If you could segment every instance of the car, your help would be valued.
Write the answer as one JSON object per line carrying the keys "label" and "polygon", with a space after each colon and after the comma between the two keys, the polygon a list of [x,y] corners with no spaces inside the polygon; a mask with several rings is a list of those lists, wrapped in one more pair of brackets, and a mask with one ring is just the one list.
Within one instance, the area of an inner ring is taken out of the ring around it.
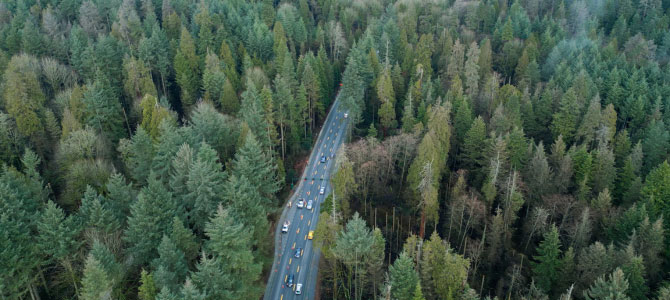
{"label": "car", "polygon": [[301,253],[302,249],[301,248],[297,248],[295,253],[294,256],[296,258],[300,258]]}
{"label": "car", "polygon": [[289,228],[290,223],[289,221],[285,221],[282,227],[282,233],[287,233]]}
{"label": "car", "polygon": [[321,163],[325,163],[326,162],[326,158],[325,155],[322,155],[320,161]]}
{"label": "car", "polygon": [[323,187],[321,187],[319,193],[321,195],[325,194],[325,186]]}
{"label": "car", "polygon": [[297,284],[296,287],[295,293],[296,295],[300,295],[302,291],[301,292],[302,286],[302,284]]}
{"label": "car", "polygon": [[308,201],[306,207],[306,209],[311,210],[312,208],[313,201],[311,199],[309,200]]}
{"label": "car", "polygon": [[348,118],[348,113],[344,113],[344,118]]}
{"label": "car", "polygon": [[333,156],[336,154],[332,153],[331,155],[331,159],[335,157]]}
{"label": "car", "polygon": [[303,198],[299,198],[301,199],[298,199],[297,206],[299,208],[303,208],[304,206],[304,202],[305,202]]}
{"label": "car", "polygon": [[308,239],[311,240],[313,239],[314,231],[309,231],[308,235]]}
{"label": "car", "polygon": [[294,276],[295,275],[291,274],[288,276],[287,285],[288,287],[292,287],[293,285]]}

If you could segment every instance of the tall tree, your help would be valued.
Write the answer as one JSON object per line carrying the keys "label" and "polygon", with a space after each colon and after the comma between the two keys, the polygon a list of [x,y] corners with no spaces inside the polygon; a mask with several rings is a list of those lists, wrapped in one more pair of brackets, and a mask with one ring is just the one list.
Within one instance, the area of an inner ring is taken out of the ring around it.
{"label": "tall tree", "polygon": [[107,299],[111,298],[112,288],[112,282],[108,275],[99,261],[91,254],[89,254],[86,260],[83,272],[82,285],[81,294],[80,292],[79,298],[85,300],[92,300]]}
{"label": "tall tree", "polygon": [[621,269],[618,268],[608,276],[607,279],[603,276],[598,278],[589,289],[588,291],[584,291],[584,297],[588,300],[626,300],[630,299],[626,294],[629,285]]}
{"label": "tall tree", "polygon": [[552,225],[551,230],[544,235],[544,239],[537,248],[537,255],[533,257],[536,262],[532,263],[534,273],[538,286],[546,292],[550,292],[559,278],[559,271],[561,262],[560,257],[561,251],[560,247],[561,245],[558,236],[558,232],[556,226]]}
{"label": "tall tree", "polygon": [[391,286],[391,295],[392,299],[411,299],[418,284],[420,284],[419,278],[414,268],[414,264],[411,258],[403,252],[400,255],[389,268],[389,274]]}
{"label": "tall tree", "polygon": [[189,32],[185,27],[182,26],[179,47],[174,58],[174,65],[176,80],[181,90],[181,102],[183,110],[188,113],[198,97],[200,88],[200,59],[196,53],[194,41]]}
{"label": "tall tree", "polygon": [[137,200],[131,207],[130,211],[131,213],[128,219],[128,226],[124,233],[123,238],[130,245],[129,250],[133,255],[133,263],[140,265],[149,262],[157,256],[156,246],[160,243],[163,235],[168,233],[174,215],[179,214],[176,203],[174,201],[172,195],[155,176],[150,175],[148,179],[148,184],[140,192]]}
{"label": "tall tree", "polygon": [[153,260],[152,263],[154,270],[152,274],[155,279],[156,287],[161,288],[167,288],[173,292],[177,291],[181,284],[185,279],[188,273],[188,270],[184,256],[184,254],[167,235],[163,235],[162,239],[158,247],[158,251],[159,257]]}

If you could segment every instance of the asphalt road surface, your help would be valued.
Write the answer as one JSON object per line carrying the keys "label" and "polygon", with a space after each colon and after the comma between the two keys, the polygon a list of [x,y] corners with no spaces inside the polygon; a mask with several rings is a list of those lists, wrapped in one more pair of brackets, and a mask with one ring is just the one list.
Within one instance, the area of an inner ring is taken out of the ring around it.
{"label": "asphalt road surface", "polygon": [[[332,107],[320,132],[319,137],[313,149],[297,188],[285,206],[280,222],[277,227],[275,242],[275,255],[273,265],[263,300],[314,299],[319,257],[319,250],[312,247],[312,240],[308,239],[308,232],[315,230],[318,221],[320,206],[331,191],[329,182],[335,159],[333,157],[345,139],[346,129],[350,122],[350,118],[344,118],[345,112],[340,108],[338,97]],[[281,233],[281,227],[287,219],[290,223],[288,233]],[[302,294],[296,296],[295,292],[296,284],[302,284]],[[305,198],[305,207],[299,209],[297,203],[300,198]],[[290,275],[294,276],[293,286],[289,287],[286,281]],[[312,200],[312,209],[308,210],[306,207],[308,200]],[[295,258],[295,253],[298,248],[302,249],[299,257]],[[321,187],[325,188],[324,193],[320,194]],[[325,163],[321,162],[322,156],[326,158]]]}

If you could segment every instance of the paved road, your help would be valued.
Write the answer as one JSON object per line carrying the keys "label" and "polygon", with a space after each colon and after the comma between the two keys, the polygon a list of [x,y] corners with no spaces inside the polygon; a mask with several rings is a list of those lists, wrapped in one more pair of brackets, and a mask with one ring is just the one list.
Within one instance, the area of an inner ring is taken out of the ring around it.
{"label": "paved road", "polygon": [[[330,192],[330,186],[329,181],[335,158],[331,158],[331,154],[335,154],[343,142],[346,134],[346,128],[350,122],[350,118],[344,118],[344,112],[340,108],[338,97],[326,119],[295,193],[289,198],[277,228],[275,242],[275,254],[272,271],[267,283],[264,300],[314,299],[319,257],[319,250],[312,247],[312,240],[307,239],[309,231],[315,230],[319,215],[320,206]],[[305,198],[305,206],[310,199],[313,203],[312,209],[298,208],[297,201],[301,198]],[[281,227],[287,219],[290,223],[288,233],[281,233]],[[288,287],[286,281],[289,275],[294,275],[294,287]],[[302,295],[296,295],[295,291],[296,284],[302,284]],[[300,258],[296,258],[295,253],[299,247],[301,250]],[[327,158],[325,163],[320,162],[323,155]],[[322,185],[325,189],[324,194],[319,194]],[[291,207],[287,206],[290,201]]]}

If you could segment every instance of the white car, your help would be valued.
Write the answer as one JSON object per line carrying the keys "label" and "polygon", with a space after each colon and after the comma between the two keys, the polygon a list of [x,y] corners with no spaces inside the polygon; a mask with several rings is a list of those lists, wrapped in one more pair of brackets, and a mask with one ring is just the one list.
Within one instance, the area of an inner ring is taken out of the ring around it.
{"label": "white car", "polygon": [[299,282],[297,285],[296,283],[296,288],[295,293],[296,295],[300,295],[302,291],[301,292],[302,286],[301,282],[300,284]]}
{"label": "white car", "polygon": [[344,118],[348,118],[348,113],[344,113]]}
{"label": "white car", "polygon": [[288,231],[288,230],[290,223],[289,221],[285,221],[282,227],[282,233],[287,233]]}
{"label": "white car", "polygon": [[313,201],[311,199],[309,200],[308,201],[306,207],[307,210],[311,210],[312,208]]}
{"label": "white car", "polygon": [[321,195],[325,194],[325,186],[324,186],[320,188],[319,194]]}
{"label": "white car", "polygon": [[299,208],[303,208],[305,203],[303,202],[305,202],[303,198],[300,198],[297,203],[297,207]]}

